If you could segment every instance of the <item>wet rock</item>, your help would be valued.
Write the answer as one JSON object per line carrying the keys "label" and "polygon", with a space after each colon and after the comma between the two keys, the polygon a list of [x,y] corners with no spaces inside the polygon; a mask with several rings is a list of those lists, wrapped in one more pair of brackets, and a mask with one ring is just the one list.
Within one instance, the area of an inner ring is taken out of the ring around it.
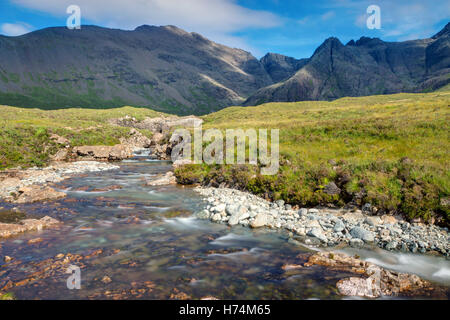
{"label": "wet rock", "polygon": [[381,296],[376,292],[374,292],[373,287],[367,279],[354,277],[339,280],[336,286],[340,294],[346,296],[355,296],[371,298],[375,298]]}
{"label": "wet rock", "polygon": [[38,185],[31,185],[29,186],[25,186],[20,188],[15,196],[5,198],[6,201],[20,204],[25,203],[31,203],[43,201],[52,201],[60,199],[66,197],[66,193],[57,191],[50,187]]}
{"label": "wet rock", "polygon": [[28,219],[22,220],[20,224],[10,224],[0,223],[0,238],[4,238],[9,237],[25,232],[34,230],[39,231],[45,228],[52,227],[58,225],[60,221],[47,216],[40,219]]}
{"label": "wet rock", "polygon": [[4,262],[7,263],[13,260],[13,258],[9,256],[5,256],[4,258]]}
{"label": "wet rock", "polygon": [[362,248],[364,245],[364,241],[360,239],[351,239],[349,243],[351,247],[358,248]]}
{"label": "wet rock", "polygon": [[108,284],[112,282],[112,279],[108,276],[105,275],[101,280],[101,282],[105,283],[103,284]]}
{"label": "wet rock", "polygon": [[164,175],[154,180],[147,182],[147,185],[150,186],[156,186],[167,185],[176,184],[177,182],[173,172],[169,171]]}
{"label": "wet rock", "polygon": [[385,269],[363,260],[341,253],[317,252],[309,258],[305,266],[320,265],[336,269],[357,274],[361,277],[351,277],[340,280],[336,285],[341,295],[368,297],[373,298],[380,297],[381,295],[388,296],[418,296],[429,295],[446,297],[446,293],[445,289],[435,285],[412,274],[401,273]]}
{"label": "wet rock", "polygon": [[119,190],[123,188],[121,185],[110,185],[112,186],[108,186],[101,188],[96,188],[91,190],[91,192],[106,192],[110,191]]}

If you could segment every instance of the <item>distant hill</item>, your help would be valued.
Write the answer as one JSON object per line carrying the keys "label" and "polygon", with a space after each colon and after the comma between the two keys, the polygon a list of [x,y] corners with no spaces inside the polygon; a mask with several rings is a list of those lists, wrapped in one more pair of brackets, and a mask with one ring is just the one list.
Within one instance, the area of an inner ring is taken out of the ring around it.
{"label": "distant hill", "polygon": [[400,42],[385,42],[377,38],[371,38],[363,37],[357,41],[351,41],[344,46],[337,38],[329,38],[317,49],[313,55],[294,75],[283,81],[268,86],[259,90],[246,101],[244,105],[256,105],[267,102],[288,102],[308,100],[330,100],[348,96],[364,96],[378,94],[387,94],[403,92],[415,92],[432,91],[450,83],[450,22],[444,29],[433,37],[428,39]]}
{"label": "distant hill", "polygon": [[207,113],[231,105],[240,104],[250,95],[260,88],[274,83],[260,62],[248,52],[231,48],[212,42],[198,34],[186,32],[174,26],[157,27],[153,26],[141,26],[132,31],[127,31],[90,26],[82,26],[81,30],[69,30],[63,27],[48,28],[17,37],[0,36],[0,103],[18,106],[47,108],[82,107],[100,108],[105,107],[117,107],[125,105],[146,106],[157,110],[181,114],[192,114]]}
{"label": "distant hill", "polygon": [[17,37],[0,36],[0,104],[47,109],[75,107],[92,108],[107,108],[132,105],[180,115],[210,113],[231,105],[253,105],[274,101],[328,100],[346,96],[356,96],[405,92],[431,91],[450,83],[450,55],[449,24],[441,32],[429,39],[393,43],[364,37],[344,45],[336,38],[328,38],[309,59],[297,59],[273,53],[268,54],[259,60],[248,52],[215,43],[195,33],[190,33],[173,26],[141,26],[132,31],[128,31],[91,26],[82,26],[81,30],[69,30],[64,27],[47,28]]}

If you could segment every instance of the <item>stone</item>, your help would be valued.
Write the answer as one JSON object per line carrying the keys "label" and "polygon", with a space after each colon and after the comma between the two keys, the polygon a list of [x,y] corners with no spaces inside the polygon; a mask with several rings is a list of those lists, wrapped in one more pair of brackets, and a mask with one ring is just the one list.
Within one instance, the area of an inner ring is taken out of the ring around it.
{"label": "stone", "polygon": [[382,222],[381,218],[374,216],[369,216],[371,217],[366,217],[365,221],[363,222],[371,226],[377,226],[381,224],[382,224]]}
{"label": "stone", "polygon": [[175,161],[174,161],[172,165],[173,169],[175,169],[185,165],[191,164],[192,162],[191,160],[187,159],[179,159]]}
{"label": "stone", "polygon": [[37,185],[31,185],[27,186],[24,186],[18,189],[18,193],[16,197],[5,199],[9,202],[12,202],[21,204],[26,203],[31,203],[43,201],[52,201],[60,199],[66,197],[66,193],[57,191],[52,188],[47,186]]}
{"label": "stone", "polygon": [[431,283],[412,274],[406,274],[384,269],[369,262],[342,253],[318,252],[308,258],[308,262],[303,265],[306,267],[317,265],[322,265],[337,270],[350,272],[358,275],[360,277],[352,277],[339,280],[336,286],[340,294],[348,296],[357,296],[374,298],[381,296],[397,296],[401,295],[416,296],[421,296],[426,292],[435,292],[445,297],[445,291],[442,291]]}
{"label": "stone", "polygon": [[323,192],[329,195],[336,195],[340,193],[341,191],[341,189],[337,187],[337,186],[334,182],[330,182],[324,187]]}
{"label": "stone", "polygon": [[176,178],[173,172],[170,171],[168,172],[162,176],[161,176],[155,180],[149,181],[147,183],[148,186],[153,186],[172,185],[177,183],[177,182]]}
{"label": "stone", "polygon": [[4,262],[7,263],[13,260],[14,259],[9,256],[5,256],[4,258]]}
{"label": "stone", "polygon": [[381,217],[382,220],[384,224],[389,224],[393,225],[397,223],[397,219],[393,216],[385,215]]}
{"label": "stone", "polygon": [[323,233],[321,229],[317,228],[312,228],[307,234],[307,235],[318,239],[325,243],[327,243],[328,239],[327,238]]}
{"label": "stone", "polygon": [[74,156],[79,158],[95,160],[112,161],[116,161],[130,158],[133,156],[133,152],[132,148],[126,145],[119,144],[112,146],[82,146],[73,148],[72,152]]}
{"label": "stone", "polygon": [[52,227],[58,225],[59,221],[48,216],[46,216],[40,219],[25,219],[20,221],[20,224],[0,223],[0,238],[5,238],[13,236],[24,232],[31,231],[39,231],[45,228]]}
{"label": "stone", "polygon": [[59,149],[54,155],[50,156],[50,159],[53,161],[66,161],[69,153],[67,149]]}
{"label": "stone", "polygon": [[196,216],[200,219],[209,219],[210,215],[209,211],[205,209],[205,210],[200,211]]}
{"label": "stone", "polygon": [[307,215],[308,211],[308,209],[304,208],[301,209],[297,211],[299,212],[297,212],[299,216],[299,217],[303,217]]}
{"label": "stone", "polygon": [[105,284],[111,283],[112,281],[112,279],[108,276],[105,275],[102,279],[101,282],[103,282]]}
{"label": "stone", "polygon": [[358,248],[362,248],[364,245],[364,241],[360,239],[352,238],[354,239],[351,239],[349,243],[351,247]]}
{"label": "stone", "polygon": [[267,225],[269,220],[267,215],[263,213],[258,213],[254,219],[250,224],[251,227],[254,228],[258,228]]}
{"label": "stone", "polygon": [[386,244],[385,249],[388,250],[395,250],[397,248],[398,244],[398,242],[396,241],[390,241],[390,242]]}
{"label": "stone", "polygon": [[334,226],[333,231],[336,232],[342,232],[345,228],[345,226],[343,222],[339,219],[337,219]]}
{"label": "stone", "polygon": [[222,217],[220,213],[217,213],[212,216],[212,220],[218,222],[216,221],[221,221],[222,219]]}
{"label": "stone", "polygon": [[370,203],[366,203],[362,208],[362,212],[366,214],[372,214],[372,205]]}
{"label": "stone", "polygon": [[275,202],[279,208],[283,208],[283,207],[285,203],[285,201],[283,200],[279,200]]}
{"label": "stone", "polygon": [[350,230],[350,235],[354,238],[360,239],[364,241],[365,242],[373,242],[374,240],[374,236],[372,232],[368,231],[363,228],[359,227],[355,227]]}

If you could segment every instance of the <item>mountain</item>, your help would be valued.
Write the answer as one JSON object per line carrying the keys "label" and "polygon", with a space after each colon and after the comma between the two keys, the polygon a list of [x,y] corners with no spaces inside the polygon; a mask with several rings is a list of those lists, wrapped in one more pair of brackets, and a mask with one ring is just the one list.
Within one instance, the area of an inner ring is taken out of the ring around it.
{"label": "mountain", "polygon": [[270,52],[259,60],[246,51],[217,44],[196,33],[190,33],[173,26],[141,26],[131,31],[89,26],[82,26],[81,30],[70,30],[64,27],[47,28],[17,37],[0,36],[0,104],[47,109],[74,107],[98,108],[117,107],[132,105],[181,115],[210,113],[231,105],[253,105],[275,101],[328,100],[343,97],[433,90],[450,83],[450,23],[441,32],[428,39],[400,42],[385,42],[376,38],[362,38],[344,45],[336,38],[328,38],[309,59],[297,59]]}
{"label": "mountain", "polygon": [[133,31],[128,31],[89,26],[82,26],[81,30],[69,30],[63,27],[48,28],[17,37],[0,36],[0,104],[51,109],[78,106],[96,108],[129,105],[148,107],[158,110],[180,114],[198,114],[207,113],[231,105],[241,104],[249,96],[258,89],[274,83],[261,62],[246,51],[230,48],[213,42],[195,33],[189,33],[173,26],[158,27],[145,25],[137,28]]}
{"label": "mountain", "polygon": [[289,78],[293,75],[302,67],[308,63],[309,59],[297,59],[279,54],[275,53],[267,53],[260,61],[274,83],[280,82],[285,80]]}
{"label": "mountain", "polygon": [[357,41],[351,41],[344,46],[337,38],[329,38],[316,50],[311,58],[293,75],[287,79],[261,89],[246,100],[245,105],[256,105],[267,102],[285,102],[309,100],[330,100],[346,96],[359,96],[405,92],[418,92],[434,90],[450,83],[450,22],[443,30],[431,38],[427,39],[401,42],[385,42],[377,38],[371,38],[363,37]]}

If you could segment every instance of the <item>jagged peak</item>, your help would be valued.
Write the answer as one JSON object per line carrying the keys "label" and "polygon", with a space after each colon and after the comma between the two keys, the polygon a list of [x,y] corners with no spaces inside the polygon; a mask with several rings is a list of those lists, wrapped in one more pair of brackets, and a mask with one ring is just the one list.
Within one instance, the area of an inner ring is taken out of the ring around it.
{"label": "jagged peak", "polygon": [[442,30],[432,37],[434,39],[438,38],[442,36],[450,34],[450,21]]}
{"label": "jagged peak", "polygon": [[363,36],[358,40],[355,43],[356,47],[357,46],[374,45],[383,43],[383,41],[379,38],[372,38]]}
{"label": "jagged peak", "polygon": [[338,38],[334,37],[329,37],[331,38],[327,38],[315,51],[313,55],[313,56],[320,52],[324,50],[328,50],[331,48],[337,48],[344,47],[344,46]]}

